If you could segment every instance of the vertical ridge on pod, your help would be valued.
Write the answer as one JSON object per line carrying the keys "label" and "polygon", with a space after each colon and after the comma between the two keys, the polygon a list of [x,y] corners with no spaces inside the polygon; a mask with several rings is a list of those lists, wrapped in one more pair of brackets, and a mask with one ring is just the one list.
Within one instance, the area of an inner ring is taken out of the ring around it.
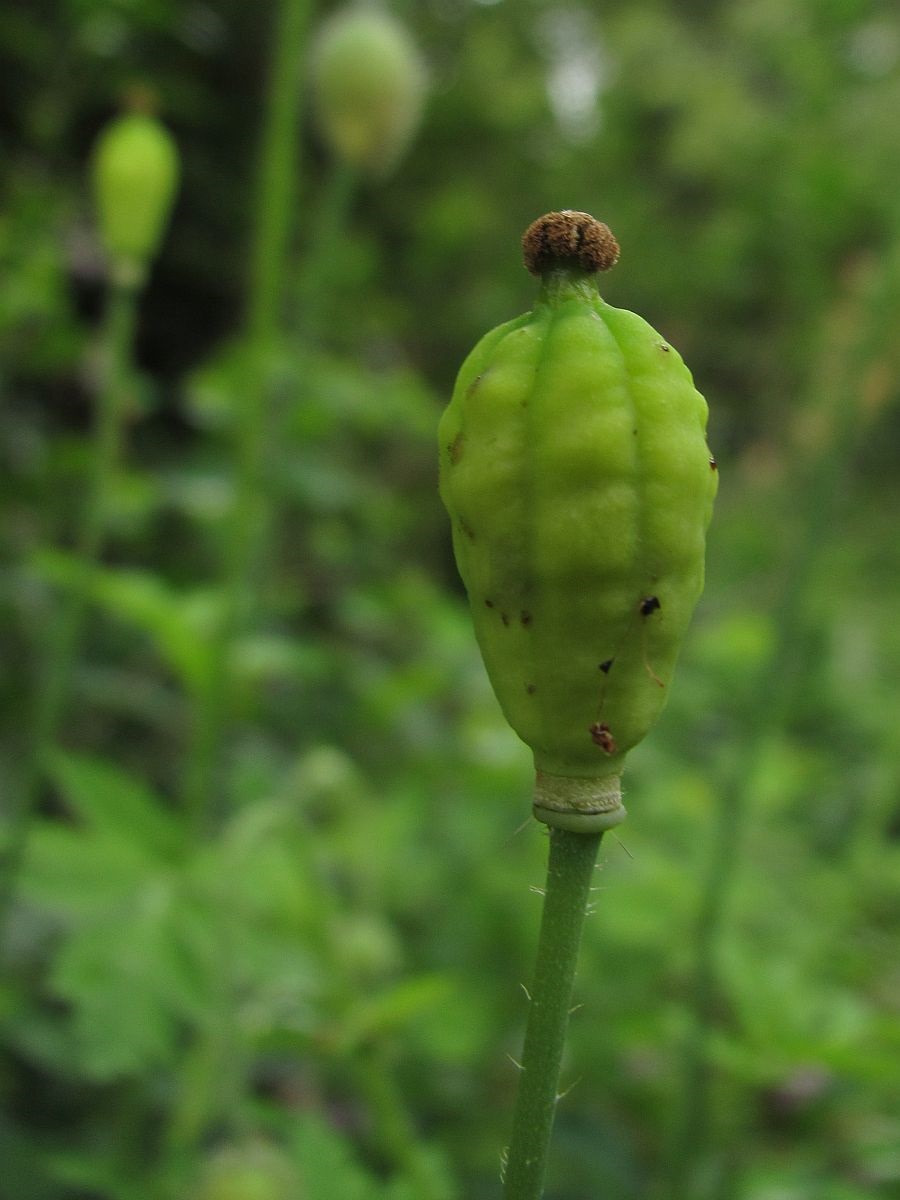
{"label": "vertical ridge on pod", "polygon": [[649,731],[664,705],[681,644],[702,585],[705,534],[717,481],[705,439],[706,407],[679,355],[643,320],[600,299],[593,276],[616,261],[619,249],[608,229],[584,213],[562,212],[539,219],[524,237],[527,266],[542,279],[535,309],[481,340],[463,367],[441,425],[441,445],[461,448],[441,454],[441,494],[453,521],[457,562],[469,595],[476,632],[491,682],[508,722],[532,750],[539,781],[539,809],[549,808],[551,823],[608,821],[626,755]]}

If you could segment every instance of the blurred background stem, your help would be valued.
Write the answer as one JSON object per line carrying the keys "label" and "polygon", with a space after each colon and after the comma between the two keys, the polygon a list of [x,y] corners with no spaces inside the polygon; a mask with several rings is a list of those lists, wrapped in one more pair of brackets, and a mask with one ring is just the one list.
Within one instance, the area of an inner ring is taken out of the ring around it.
{"label": "blurred background stem", "polygon": [[[872,371],[872,363],[884,368],[885,337],[898,313],[896,253],[876,262],[864,256],[851,265],[843,292],[824,319],[818,361],[794,445],[788,459],[800,482],[792,491],[794,512],[781,548],[785,554],[780,603],[775,611],[775,637],[743,709],[742,728],[729,754],[720,759],[714,782],[718,803],[699,900],[694,933],[694,959],[688,986],[689,1027],[683,1053],[679,1114],[668,1177],[671,1200],[694,1200],[699,1195],[696,1172],[712,1140],[711,1071],[710,1046],[723,993],[721,949],[745,834],[752,817],[754,797],[766,784],[758,769],[766,739],[788,725],[806,657],[804,644],[809,625],[807,605],[824,543],[820,532],[835,522],[844,501],[852,461],[868,417],[879,411],[890,387],[891,371]],[[729,1170],[730,1187],[735,1187],[736,1159]],[[880,393],[863,395],[871,379]],[[729,1157],[729,1148],[720,1146],[720,1156]]]}
{"label": "blurred background stem", "polygon": [[90,470],[86,498],[72,547],[77,558],[81,579],[55,604],[49,629],[42,630],[28,745],[17,798],[13,809],[0,891],[0,928],[5,922],[18,871],[27,843],[29,823],[39,800],[47,758],[54,745],[70,695],[88,608],[91,571],[103,554],[112,492],[121,457],[124,429],[128,414],[127,385],[132,369],[139,283],[131,274],[126,277],[113,271],[99,343],[100,364],[91,435]]}
{"label": "blurred background stem", "polygon": [[335,263],[340,263],[345,256],[341,252],[340,243],[348,227],[350,213],[357,192],[358,182],[358,171],[342,159],[333,157],[320,199],[317,213],[309,234],[297,286],[297,329],[301,340],[315,345],[322,335],[324,314],[316,299],[324,293],[327,299],[333,299],[327,289],[329,277],[333,275]]}
{"label": "blurred background stem", "polygon": [[272,383],[272,363],[281,333],[286,271],[299,175],[299,122],[306,28],[310,11],[309,0],[281,0],[275,23],[259,167],[245,331],[248,354],[234,427],[233,462],[234,491],[222,567],[222,607],[212,634],[206,684],[195,700],[194,726],[183,785],[185,809],[196,834],[205,828],[218,782],[217,773],[228,715],[229,659],[236,636],[252,611],[258,595],[253,568],[261,561],[270,519],[268,492],[262,476],[269,430],[268,400]]}
{"label": "blurred background stem", "polygon": [[351,1065],[354,1082],[365,1102],[372,1122],[372,1139],[380,1154],[401,1177],[411,1185],[416,1200],[442,1200],[446,1193],[436,1176],[424,1146],[410,1116],[410,1101],[403,1095],[396,1078],[396,1070],[383,1037],[376,1042],[356,1050]]}

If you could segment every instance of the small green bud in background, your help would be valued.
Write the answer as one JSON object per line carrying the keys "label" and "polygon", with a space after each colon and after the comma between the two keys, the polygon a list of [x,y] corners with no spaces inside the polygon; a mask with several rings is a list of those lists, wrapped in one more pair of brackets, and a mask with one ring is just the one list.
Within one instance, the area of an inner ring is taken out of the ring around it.
{"label": "small green bud in background", "polygon": [[469,596],[475,630],[491,681],[508,722],[533,751],[537,774],[535,816],[549,824],[587,832],[606,829],[623,819],[619,781],[626,753],[645,737],[664,706],[679,650],[703,584],[706,533],[717,487],[717,468],[706,443],[707,408],[678,352],[640,317],[606,304],[596,290],[595,275],[616,263],[619,247],[608,228],[583,212],[551,213],[532,224],[522,241],[527,266],[543,282],[534,310],[486,334],[465,361],[440,426],[440,488],[452,525],[455,557]]}
{"label": "small green bud in background", "polygon": [[135,112],[114,119],[101,133],[94,147],[91,170],[97,216],[102,243],[117,276],[139,282],[160,247],[177,190],[180,172],[177,148],[169,132],[151,115]]}
{"label": "small green bud in background", "polygon": [[422,61],[405,28],[395,18],[378,7],[355,4],[332,17],[321,30],[314,51],[311,71],[314,105],[321,136],[334,155],[350,166],[368,174],[385,175],[395,166],[414,134],[421,115],[425,89],[425,73]]}
{"label": "small green bud in background", "polygon": [[282,1151],[270,1143],[260,1140],[252,1140],[223,1147],[214,1152],[204,1165],[199,1185],[189,1193],[187,1200],[305,1200],[306,1190],[299,1181],[294,1165]]}

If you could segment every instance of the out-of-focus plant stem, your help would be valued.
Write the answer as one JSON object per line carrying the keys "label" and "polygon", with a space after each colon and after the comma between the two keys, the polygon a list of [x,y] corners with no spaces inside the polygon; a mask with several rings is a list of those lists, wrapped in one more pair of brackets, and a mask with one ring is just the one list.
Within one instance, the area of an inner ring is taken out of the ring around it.
{"label": "out-of-focus plant stem", "polygon": [[19,867],[26,847],[30,822],[40,794],[47,757],[55,742],[70,693],[88,606],[89,572],[102,556],[106,534],[110,495],[121,456],[124,428],[127,417],[127,381],[131,371],[140,280],[131,273],[119,274],[113,272],[99,347],[101,359],[91,438],[90,475],[85,503],[75,535],[73,548],[84,577],[63,598],[52,617],[50,627],[41,634],[38,673],[26,761],[17,801],[12,815],[0,890],[0,928],[4,924]]}
{"label": "out-of-focus plant stem", "polygon": [[306,248],[297,286],[297,329],[302,340],[315,344],[322,334],[322,316],[316,303],[316,297],[328,292],[328,277],[334,262],[340,260],[339,243],[347,228],[351,208],[357,192],[358,172],[350,165],[335,157],[331,163],[329,176],[324,187],[317,214]]}
{"label": "out-of-focus plant stem", "polygon": [[[787,719],[803,667],[798,652],[806,626],[805,603],[816,572],[822,540],[819,534],[834,518],[844,496],[846,479],[865,419],[862,391],[871,366],[882,362],[880,349],[898,311],[897,253],[877,264],[863,259],[854,266],[844,292],[825,319],[818,368],[814,373],[806,415],[818,433],[811,447],[800,437],[791,455],[798,484],[791,490],[794,524],[782,544],[786,552],[780,603],[775,614],[775,639],[753,685],[737,745],[720,760],[715,787],[719,799],[700,896],[694,935],[694,959],[689,987],[690,1028],[685,1042],[678,1122],[668,1174],[668,1192],[673,1200],[693,1200],[698,1194],[694,1173],[709,1145],[711,1118],[709,1049],[721,987],[720,955],[728,905],[739,865],[744,834],[751,817],[753,798],[761,784],[757,766],[762,745]],[[868,397],[868,406],[877,410],[878,398]]]}
{"label": "out-of-focus plant stem", "polygon": [[211,639],[206,685],[196,703],[193,734],[183,787],[185,807],[196,834],[204,829],[217,784],[217,774],[228,711],[230,656],[235,638],[255,605],[254,566],[260,561],[269,525],[264,466],[269,427],[269,399],[272,359],[281,331],[286,269],[299,177],[299,119],[306,30],[310,7],[309,0],[282,0],[273,32],[272,56],[261,149],[246,318],[247,365],[234,425],[234,492],[222,571],[222,605]]}
{"label": "out-of-focus plant stem", "polygon": [[413,1188],[417,1200],[438,1200],[444,1193],[438,1186],[410,1116],[409,1104],[398,1086],[395,1069],[382,1039],[376,1043],[362,1048],[355,1053],[352,1068],[356,1083],[371,1115],[373,1126],[373,1141],[377,1142],[379,1151]]}

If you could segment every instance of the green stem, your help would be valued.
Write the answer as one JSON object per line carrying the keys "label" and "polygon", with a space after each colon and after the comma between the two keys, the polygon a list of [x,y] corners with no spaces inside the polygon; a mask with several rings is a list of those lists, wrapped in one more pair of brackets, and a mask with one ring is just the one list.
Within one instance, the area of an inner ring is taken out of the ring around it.
{"label": "green stem", "polygon": [[298,125],[301,96],[301,74],[304,58],[304,38],[310,7],[309,0],[282,0],[274,31],[259,168],[246,328],[253,339],[267,342],[279,327],[287,253],[292,225],[293,205],[298,183],[299,149]]}
{"label": "green stem", "polygon": [[522,1061],[522,1071],[505,1174],[505,1200],[540,1200],[558,1096],[558,1086],[578,953],[592,877],[602,833],[583,834],[556,828],[550,830],[550,847],[546,890]]}
{"label": "green stem", "polygon": [[361,1048],[354,1055],[353,1069],[357,1084],[373,1120],[373,1141],[377,1143],[379,1153],[413,1187],[416,1200],[437,1200],[442,1193],[437,1183],[427,1155],[419,1141],[406,1104],[397,1082],[396,1073],[383,1041]]}
{"label": "green stem", "polygon": [[263,479],[266,447],[269,439],[270,354],[277,342],[281,326],[286,267],[298,173],[299,151],[298,133],[304,39],[310,0],[283,0],[273,34],[273,51],[262,140],[246,322],[249,357],[234,434],[234,498],[223,566],[222,607],[210,644],[206,681],[194,698],[195,722],[183,786],[184,806],[195,833],[199,835],[208,820],[227,719],[229,660],[234,641],[255,605],[254,569],[262,555],[270,519]]}
{"label": "green stem", "polygon": [[26,847],[29,827],[39,796],[48,755],[55,741],[71,689],[88,606],[89,573],[103,554],[110,494],[122,453],[123,432],[127,416],[124,400],[133,354],[138,288],[135,282],[119,280],[113,276],[99,345],[103,359],[94,412],[91,465],[88,493],[73,545],[84,577],[70,589],[42,637],[42,663],[39,669],[31,725],[30,741],[18,801],[11,821],[0,888],[0,927],[5,920],[17,875]]}
{"label": "green stem", "polygon": [[297,286],[298,318],[298,330],[304,341],[316,343],[321,332],[322,312],[315,299],[328,291],[333,271],[333,263],[340,260],[339,244],[346,231],[353,202],[357,193],[358,175],[354,168],[340,160],[333,160],[329,176],[323,190],[313,230],[307,244]]}

